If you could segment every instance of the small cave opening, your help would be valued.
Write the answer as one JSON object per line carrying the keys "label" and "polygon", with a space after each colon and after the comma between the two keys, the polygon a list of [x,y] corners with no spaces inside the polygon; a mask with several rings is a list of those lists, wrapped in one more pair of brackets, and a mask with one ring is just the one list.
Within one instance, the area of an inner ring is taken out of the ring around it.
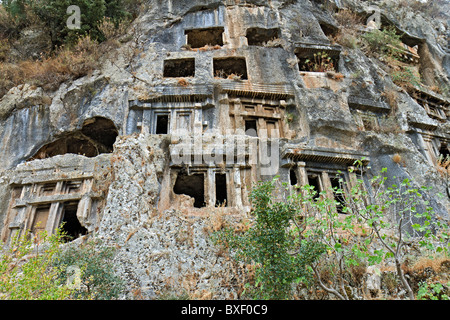
{"label": "small cave opening", "polygon": [[230,57],[226,58],[213,58],[213,64],[214,76],[219,78],[230,79],[235,79],[246,80],[248,79],[247,72],[246,59],[241,57]]}
{"label": "small cave opening", "polygon": [[327,23],[323,21],[319,21],[319,23],[320,27],[325,35],[325,36],[330,37],[335,37],[337,34],[339,30],[339,28],[331,24]]}
{"label": "small cave opening", "polygon": [[164,61],[164,67],[163,76],[168,78],[171,77],[195,77],[195,58],[185,58],[183,59],[170,59]]}
{"label": "small cave opening", "polygon": [[321,189],[320,184],[320,180],[319,175],[315,174],[310,174],[312,175],[308,175],[308,184],[313,187],[314,194],[313,197],[314,200],[318,200],[320,196]]}
{"label": "small cave opening", "polygon": [[263,44],[278,38],[280,37],[280,29],[278,28],[260,28],[254,27],[256,28],[248,28],[246,32],[246,36],[248,41],[248,45],[252,45],[259,46],[263,45]]}
{"label": "small cave opening", "polygon": [[342,210],[345,206],[345,198],[343,192],[343,187],[340,181],[340,178],[336,177],[334,178],[330,178],[330,180],[333,191],[335,201],[337,201],[336,208],[338,213],[342,214],[346,213]]}
{"label": "small cave opening", "polygon": [[444,141],[443,143],[442,141],[439,150],[439,158],[442,158],[442,160],[447,160],[445,159],[450,158],[450,151],[448,146],[446,142]]}
{"label": "small cave opening", "polygon": [[205,28],[199,29],[185,30],[185,34],[187,35],[187,44],[192,48],[201,48],[207,46],[223,46],[223,37],[224,27],[215,27],[213,28]]}
{"label": "small cave opening", "polygon": [[217,172],[215,176],[216,198],[216,207],[224,207],[228,206],[227,195],[227,191],[226,174],[218,173]]}
{"label": "small cave opening", "polygon": [[289,171],[290,185],[294,186],[298,184],[298,181],[296,173],[294,168],[291,168]]}
{"label": "small cave opening", "polygon": [[198,173],[189,175],[183,172],[179,172],[173,190],[175,194],[184,194],[194,198],[194,207],[199,208],[206,206],[205,202],[204,191],[205,193],[204,186],[204,173]]}
{"label": "small cave opening", "polygon": [[299,70],[309,72],[322,72],[333,71],[338,72],[338,70],[340,51],[335,50],[302,48],[296,49],[296,54],[298,61]]}
{"label": "small cave opening", "polygon": [[169,116],[167,115],[157,115],[156,120],[156,129],[155,133],[158,134],[168,134],[169,118]]}
{"label": "small cave opening", "polygon": [[111,153],[113,150],[113,146],[118,135],[118,131],[111,120],[101,117],[96,117],[85,120],[81,129],[65,134],[56,140],[41,147],[30,160],[49,158],[58,155],[63,155],[68,153],[82,155],[89,157],[95,157],[102,153]]}
{"label": "small cave opening", "polygon": [[61,219],[62,231],[64,234],[64,242],[68,242],[87,234],[87,228],[83,227],[77,217],[78,202],[69,202],[63,204],[62,214]]}
{"label": "small cave opening", "polygon": [[246,135],[254,137],[256,137],[258,136],[257,131],[257,121],[255,120],[245,120],[245,131]]}

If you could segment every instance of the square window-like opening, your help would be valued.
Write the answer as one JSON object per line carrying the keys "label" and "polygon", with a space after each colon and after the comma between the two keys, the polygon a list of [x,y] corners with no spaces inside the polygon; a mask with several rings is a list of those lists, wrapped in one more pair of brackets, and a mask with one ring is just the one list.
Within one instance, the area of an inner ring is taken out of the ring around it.
{"label": "square window-like opening", "polygon": [[185,30],[185,34],[187,35],[187,44],[192,48],[199,48],[203,47],[207,45],[212,46],[223,46],[223,37],[224,27],[216,27],[214,28],[195,29],[189,30]]}
{"label": "square window-like opening", "polygon": [[246,36],[248,40],[248,45],[253,45],[260,46],[267,42],[272,40],[277,39],[280,37],[280,29],[276,28],[249,28],[246,32]]}
{"label": "square window-like opening", "polygon": [[246,135],[253,136],[251,137],[256,137],[258,136],[257,131],[257,121],[255,120],[245,120],[245,131]]}
{"label": "square window-like opening", "polygon": [[336,177],[334,178],[330,178],[330,180],[333,191],[335,201],[337,202],[336,205],[337,212],[342,214],[345,213],[343,209],[345,206],[345,199],[343,191],[343,186],[340,180],[340,178]]}
{"label": "square window-like opening", "polygon": [[439,156],[443,161],[450,160],[450,151],[449,147],[445,141],[442,141],[439,148]]}
{"label": "square window-like opening", "polygon": [[64,241],[71,241],[83,235],[87,235],[87,228],[83,227],[77,217],[78,202],[69,202],[63,204],[62,214],[61,219],[62,231],[64,234]]}
{"label": "square window-like opening", "polygon": [[156,129],[155,133],[158,134],[168,134],[169,118],[169,116],[167,115],[157,115],[156,120]]}
{"label": "square window-like opening", "polygon": [[248,79],[247,75],[247,71],[246,62],[245,58],[233,57],[228,58],[214,58],[213,63],[214,76],[221,78],[228,79],[239,79],[244,80]]}
{"label": "square window-like opening", "polygon": [[338,72],[339,57],[340,53],[339,51],[329,50],[311,49],[307,49],[303,50],[297,50],[296,55],[298,59],[298,65],[300,71],[313,72],[322,72],[333,71]]}
{"label": "square window-like opening", "polygon": [[221,206],[226,207],[227,205],[227,191],[226,174],[216,173],[215,177],[216,181],[215,180],[216,186],[216,206]]}
{"label": "square window-like opening", "polygon": [[195,58],[187,58],[185,59],[172,59],[164,61],[164,77],[195,77]]}
{"label": "square window-like opening", "polygon": [[294,168],[293,168],[289,170],[290,184],[291,185],[293,186],[297,185],[298,181],[296,173]]}
{"label": "square window-like opening", "polygon": [[176,180],[173,190],[175,194],[184,194],[194,198],[194,207],[198,208],[205,207],[204,188],[204,174],[200,173],[201,174],[196,174],[188,175],[184,173],[179,173]]}
{"label": "square window-like opening", "polygon": [[321,190],[320,179],[319,175],[317,174],[311,174],[309,175],[308,176],[308,184],[313,187],[313,199],[315,200],[319,199]]}

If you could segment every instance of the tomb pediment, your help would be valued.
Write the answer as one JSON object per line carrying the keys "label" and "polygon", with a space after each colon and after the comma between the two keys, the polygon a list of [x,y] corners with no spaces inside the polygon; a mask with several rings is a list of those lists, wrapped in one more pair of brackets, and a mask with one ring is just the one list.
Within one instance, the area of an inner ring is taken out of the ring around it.
{"label": "tomb pediment", "polygon": [[282,159],[286,159],[292,161],[312,162],[331,163],[349,165],[353,165],[357,160],[362,160],[363,165],[367,165],[370,161],[368,153],[363,151],[336,149],[317,147],[307,147],[289,144],[284,146],[281,152]]}

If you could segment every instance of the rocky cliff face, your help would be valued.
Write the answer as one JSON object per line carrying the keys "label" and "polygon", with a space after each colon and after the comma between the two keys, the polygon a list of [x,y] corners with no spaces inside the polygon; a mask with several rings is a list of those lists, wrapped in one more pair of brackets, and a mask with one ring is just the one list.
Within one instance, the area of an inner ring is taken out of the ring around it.
{"label": "rocky cliff face", "polygon": [[[332,184],[332,176],[341,171],[346,179],[351,179],[348,169],[363,156],[368,178],[386,166],[390,175],[413,180],[415,184],[430,186],[434,190],[425,196],[438,214],[448,217],[450,191],[448,171],[438,160],[449,153],[449,101],[450,54],[445,38],[449,27],[445,21],[411,11],[406,7],[393,10],[390,1],[379,1],[376,8],[363,1],[252,1],[224,0],[167,1],[151,0],[135,22],[126,42],[92,74],[63,84],[54,92],[27,85],[12,88],[0,101],[0,215],[1,239],[6,243],[12,234],[34,228],[39,219],[51,233],[65,216],[75,215],[81,226],[71,226],[72,235],[89,234],[117,247],[117,265],[120,273],[129,283],[129,296],[141,295],[147,298],[182,289],[196,297],[237,298],[240,288],[232,285],[242,273],[210,243],[209,233],[226,223],[240,229],[250,209],[248,194],[252,183],[277,176],[289,184],[315,183],[319,189]],[[377,29],[392,25],[401,36],[405,51],[402,67],[418,71],[423,85],[401,87],[393,79],[390,64],[343,40],[345,34],[360,35],[370,31],[372,19]],[[349,8],[364,23],[350,29],[338,15]],[[311,62],[318,53],[325,53],[334,67],[319,71]]]}

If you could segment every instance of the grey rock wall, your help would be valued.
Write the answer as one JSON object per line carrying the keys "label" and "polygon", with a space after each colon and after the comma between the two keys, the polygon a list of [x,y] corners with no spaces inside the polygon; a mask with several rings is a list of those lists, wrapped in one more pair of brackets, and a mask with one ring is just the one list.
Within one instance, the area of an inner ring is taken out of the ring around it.
{"label": "grey rock wall", "polygon": [[[365,55],[360,49],[342,48],[338,66],[343,79],[337,80],[326,74],[300,74],[296,60],[295,49],[304,44],[321,45],[330,48],[331,43],[319,24],[338,27],[333,15],[316,1],[214,1],[210,0],[172,1],[148,0],[148,9],[134,22],[133,37],[138,39],[138,53],[130,54],[134,43],[122,44],[113,63],[105,61],[101,69],[90,75],[62,85],[54,93],[28,86],[14,88],[0,99],[0,204],[0,222],[6,219],[12,186],[8,177],[43,146],[66,134],[80,129],[85,121],[98,116],[110,119],[115,125],[119,134],[111,159],[111,182],[98,216],[98,224],[93,234],[118,249],[116,259],[119,274],[128,282],[130,290],[126,298],[136,298],[139,292],[145,298],[154,298],[162,294],[174,294],[184,290],[192,296],[212,298],[238,298],[239,286],[226,287],[225,283],[237,283],[240,269],[216,250],[209,237],[217,219],[229,220],[230,225],[238,225],[247,216],[244,209],[221,211],[216,208],[208,208],[197,214],[189,206],[187,216],[172,208],[165,211],[158,210],[163,200],[165,205],[173,203],[186,207],[190,201],[173,195],[169,145],[174,143],[171,136],[152,135],[148,130],[137,135],[136,128],[126,128],[138,122],[130,109],[137,102],[151,107],[161,103],[206,103],[202,106],[203,118],[194,120],[197,126],[208,123],[208,135],[222,134],[231,127],[228,105],[233,93],[244,93],[255,99],[295,101],[286,111],[294,117],[288,124],[291,135],[283,137],[282,144],[291,142],[301,147],[316,147],[367,153],[371,159],[367,177],[375,175],[385,166],[391,175],[414,180],[417,185],[432,186],[434,191],[426,196],[438,214],[448,217],[449,208],[448,181],[427,158],[420,136],[412,125],[419,123],[421,128],[433,128],[433,133],[450,142],[448,119],[443,122],[430,118],[425,110],[403,89],[395,85],[379,62]],[[435,73],[441,84],[448,85],[449,53],[443,49],[435,23],[421,16],[382,11],[384,17],[408,35],[409,42],[421,41],[427,45],[427,68],[435,66]],[[224,27],[224,44],[220,49],[186,50],[185,29]],[[360,130],[352,105],[358,105],[383,115],[390,115],[392,105],[386,95],[388,91],[396,96],[396,107],[383,131]],[[245,57],[249,80],[218,79],[213,73],[213,58]],[[195,77],[183,77],[189,85],[180,85],[180,79],[163,77],[164,59],[195,58]],[[280,28],[281,46],[248,46],[245,31],[249,27]],[[241,176],[234,171],[236,189],[243,190],[258,180],[270,178],[260,176],[257,165]],[[351,7],[366,18],[372,13],[364,1],[332,1],[335,8]],[[285,179],[289,179],[288,169],[281,167],[275,171]],[[399,164],[392,160],[397,153],[402,160]],[[239,181],[249,181],[248,186],[242,186]]]}

